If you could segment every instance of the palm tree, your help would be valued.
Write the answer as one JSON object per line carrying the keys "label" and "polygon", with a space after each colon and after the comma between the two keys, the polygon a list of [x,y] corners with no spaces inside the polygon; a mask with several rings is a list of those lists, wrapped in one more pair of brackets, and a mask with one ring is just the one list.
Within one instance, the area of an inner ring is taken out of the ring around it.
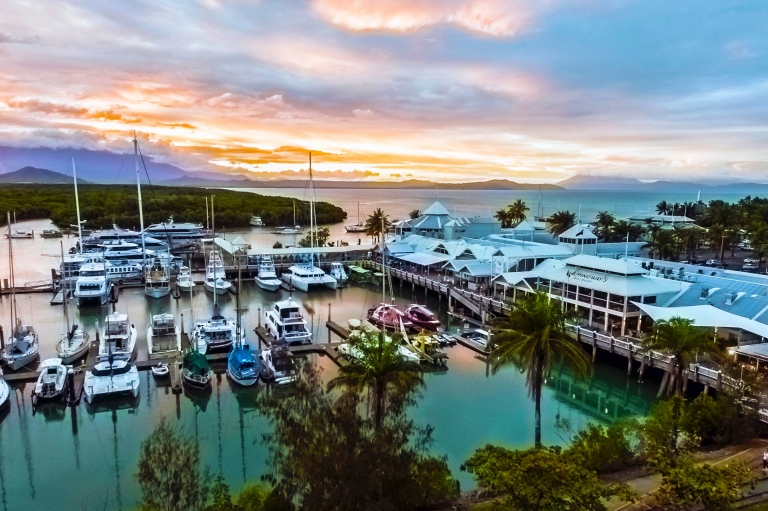
{"label": "palm tree", "polygon": [[518,224],[527,218],[526,212],[530,210],[530,209],[522,199],[517,199],[515,202],[507,206],[507,211],[511,220],[514,224]]}
{"label": "palm tree", "polygon": [[411,219],[415,219],[422,215],[420,209],[413,209],[409,214],[409,218]]}
{"label": "palm tree", "polygon": [[[365,223],[366,234],[377,239],[377,241],[383,237],[383,235],[392,225],[387,216],[381,208],[376,208],[372,214],[367,217]],[[382,232],[382,225],[384,228],[384,232]]]}
{"label": "palm tree", "polygon": [[548,226],[547,228],[553,236],[558,236],[575,225],[576,221],[575,214],[568,211],[557,211],[548,218]]}
{"label": "palm tree", "polygon": [[717,346],[707,334],[707,331],[694,325],[694,320],[675,316],[667,320],[659,320],[655,322],[653,333],[644,343],[644,347],[649,350],[657,350],[664,351],[673,356],[676,364],[675,373],[675,391],[678,395],[682,394],[683,384],[683,373],[689,366],[698,352],[707,353],[715,351]]}
{"label": "palm tree", "polygon": [[657,213],[661,215],[670,214],[672,213],[672,205],[663,200],[656,205],[656,209]]}
{"label": "palm tree", "polygon": [[629,235],[629,241],[637,241],[643,234],[646,230],[640,225],[624,220],[620,220],[613,225],[612,230],[612,239],[619,241],[625,241]]}
{"label": "palm tree", "polygon": [[497,213],[493,216],[502,223],[501,228],[507,228],[511,227],[512,219],[508,210],[509,209],[501,209],[496,212]]}
{"label": "palm tree", "polygon": [[328,390],[339,388],[356,393],[367,393],[370,405],[373,410],[375,428],[378,430],[388,410],[403,403],[412,391],[424,384],[420,364],[405,360],[400,353],[399,348],[400,343],[398,339],[385,340],[384,333],[364,329],[349,342],[355,355],[350,364],[340,368],[337,376],[328,383]]}
{"label": "palm tree", "polygon": [[695,256],[696,250],[703,237],[703,232],[701,228],[695,225],[675,229],[676,235],[685,251],[686,257],[690,252],[691,256]]}
{"label": "palm tree", "polygon": [[552,301],[544,292],[538,292],[524,298],[518,302],[509,319],[497,324],[494,330],[493,338],[494,348],[490,357],[494,374],[501,367],[510,363],[520,364],[521,368],[526,371],[526,384],[530,397],[535,401],[535,444],[537,448],[541,447],[541,393],[544,380],[555,362],[570,362],[576,373],[582,375],[586,373],[589,366],[589,359],[576,340],[569,336],[565,330],[566,314],[560,302]]}
{"label": "palm tree", "polygon": [[615,217],[607,211],[603,211],[596,214],[596,219],[595,226],[598,232],[598,236],[603,242],[608,241],[613,227],[615,223]]}
{"label": "palm tree", "polygon": [[660,229],[652,234],[650,241],[643,246],[644,249],[648,249],[654,256],[658,255],[660,259],[666,260],[667,258],[672,256],[676,251],[677,244],[674,232],[667,229]]}

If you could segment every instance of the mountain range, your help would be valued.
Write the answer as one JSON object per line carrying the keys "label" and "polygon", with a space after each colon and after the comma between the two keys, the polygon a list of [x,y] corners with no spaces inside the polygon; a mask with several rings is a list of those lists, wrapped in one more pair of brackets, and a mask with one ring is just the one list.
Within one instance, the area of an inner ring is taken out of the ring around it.
{"label": "mountain range", "polygon": [[660,181],[644,182],[634,178],[595,176],[578,174],[556,184],[561,187],[568,190],[581,191],[647,191],[693,193],[700,191],[715,191],[729,193],[741,193],[755,195],[756,193],[763,194],[768,193],[768,184],[760,183],[744,183],[708,184],[692,182]]}
{"label": "mountain range", "polygon": [[[38,184],[72,184],[72,178],[63,174],[45,169],[28,166],[18,170],[0,175],[0,183],[15,184],[29,183]],[[90,182],[77,177],[78,184],[89,184]]]}

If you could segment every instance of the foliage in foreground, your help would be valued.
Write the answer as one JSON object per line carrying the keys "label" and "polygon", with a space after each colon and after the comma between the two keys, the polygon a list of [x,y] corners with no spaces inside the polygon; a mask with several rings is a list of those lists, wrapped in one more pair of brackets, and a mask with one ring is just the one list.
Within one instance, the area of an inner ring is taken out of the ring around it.
{"label": "foliage in foreground", "polygon": [[[219,189],[212,190],[203,188],[154,186],[142,188],[145,225],[162,222],[173,216],[175,222],[187,222],[206,223],[206,198],[215,195],[216,227],[247,227],[252,214],[260,215],[265,225],[293,224],[294,200],[290,198],[265,196],[251,193]],[[76,223],[76,213],[73,187],[65,185],[21,185],[10,184],[0,187],[0,211],[14,211],[18,220],[41,218],[49,218],[62,229]],[[87,228],[109,228],[116,224],[124,228],[139,228],[138,198],[135,187],[127,185],[79,185],[79,196],[82,219],[87,220]],[[315,206],[318,224],[342,222],[348,216],[341,208],[326,202],[317,202]],[[307,224],[309,219],[309,202],[296,200],[296,221]],[[5,215],[1,216],[0,225],[5,224]]]}
{"label": "foliage in foreground", "polygon": [[667,509],[687,509],[694,504],[701,504],[707,511],[730,511],[736,508],[734,504],[741,495],[741,488],[745,485],[754,482],[754,478],[750,475],[750,468],[742,461],[735,461],[723,466],[717,466],[705,463],[699,465],[689,455],[678,460],[675,467],[664,471],[662,481],[657,496],[660,502],[665,502]]}
{"label": "foliage in foreground", "polygon": [[270,453],[268,462],[271,472],[265,478],[273,484],[276,492],[299,504],[300,509],[349,511],[362,509],[393,510],[429,509],[447,503],[454,498],[455,484],[444,458],[430,456],[427,451],[432,441],[430,428],[419,428],[402,414],[389,413],[378,429],[371,419],[362,414],[361,397],[356,393],[337,394],[324,389],[317,370],[309,363],[301,367],[298,380],[290,395],[272,393],[263,397],[262,408],[272,424],[273,434],[264,437]]}
{"label": "foliage in foreground", "polygon": [[499,496],[494,509],[516,511],[601,511],[606,509],[601,499],[615,497],[625,500],[633,500],[636,496],[624,483],[602,484],[594,471],[588,469],[561,453],[558,448],[534,448],[522,451],[513,451],[500,447],[488,445],[475,451],[462,468],[474,476],[481,488]]}

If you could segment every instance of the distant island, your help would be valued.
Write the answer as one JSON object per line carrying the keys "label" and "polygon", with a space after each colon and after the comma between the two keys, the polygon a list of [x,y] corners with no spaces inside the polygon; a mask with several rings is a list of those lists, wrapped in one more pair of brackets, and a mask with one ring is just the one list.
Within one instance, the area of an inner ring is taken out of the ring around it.
{"label": "distant island", "polygon": [[[206,198],[215,195],[216,226],[222,228],[243,227],[248,226],[252,215],[259,215],[266,226],[283,225],[293,225],[294,200],[290,198],[267,196],[252,193],[227,190],[184,187],[158,187],[143,187],[143,208],[145,225],[166,221],[172,216],[175,222],[192,222],[206,224]],[[0,189],[0,225],[5,225],[5,211],[14,211],[17,220],[49,218],[60,228],[66,228],[77,223],[73,186],[53,184],[45,186],[26,184],[4,184]],[[138,202],[136,188],[129,185],[103,185],[83,184],[79,189],[81,219],[87,220],[86,227],[93,229],[110,228],[115,224],[124,228],[139,228]],[[317,221],[320,225],[341,222],[347,217],[347,213],[339,207],[326,202],[316,202]],[[295,199],[297,222],[305,225],[309,223],[309,202]]]}

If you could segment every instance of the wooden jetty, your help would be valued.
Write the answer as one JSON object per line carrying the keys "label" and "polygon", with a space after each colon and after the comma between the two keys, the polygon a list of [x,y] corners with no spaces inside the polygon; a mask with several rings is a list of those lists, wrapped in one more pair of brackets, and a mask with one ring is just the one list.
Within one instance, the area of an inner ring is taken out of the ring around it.
{"label": "wooden jetty", "polygon": [[465,347],[474,351],[483,356],[487,356],[491,354],[491,352],[487,346],[480,344],[462,336],[456,336],[456,338],[458,343]]}

